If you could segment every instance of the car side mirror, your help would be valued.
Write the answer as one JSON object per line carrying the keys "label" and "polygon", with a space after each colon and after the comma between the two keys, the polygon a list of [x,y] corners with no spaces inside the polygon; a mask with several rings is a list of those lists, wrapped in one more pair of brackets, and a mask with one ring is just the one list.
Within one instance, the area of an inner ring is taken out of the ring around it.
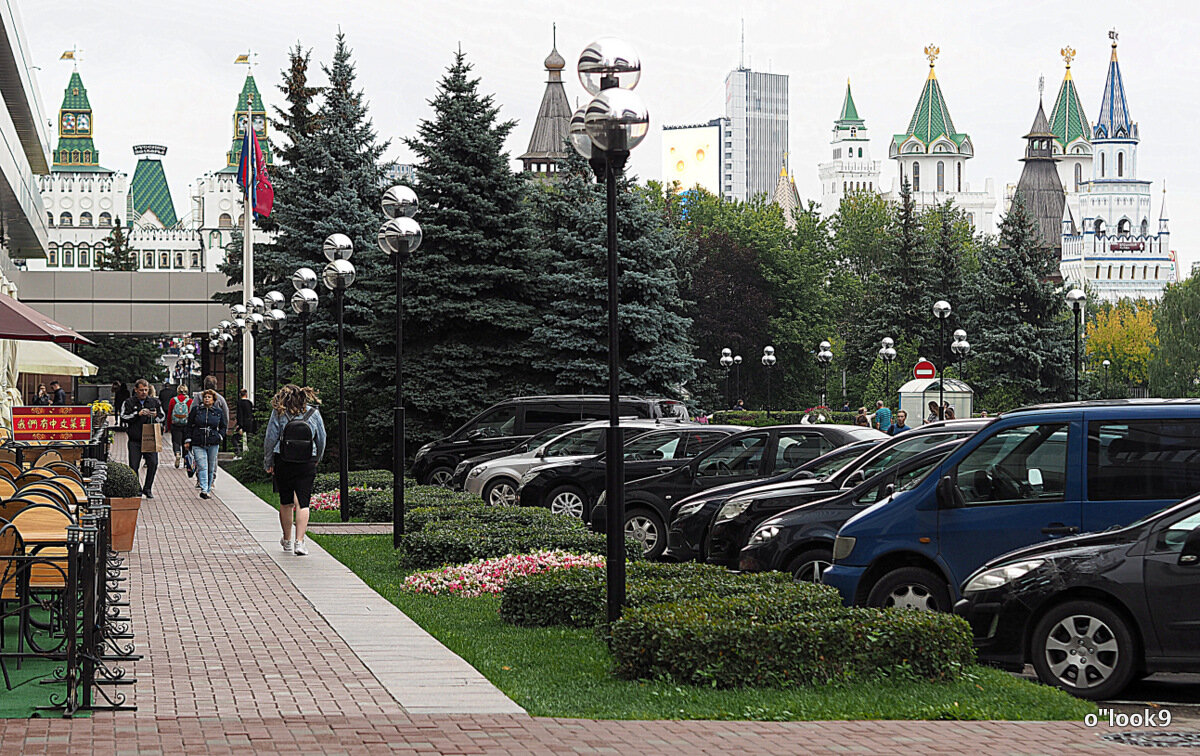
{"label": "car side mirror", "polygon": [[1043,485],[1043,477],[1039,468],[1032,468],[1028,470],[1028,482],[1030,486],[1039,487]]}
{"label": "car side mirror", "polygon": [[472,441],[481,439],[487,436],[486,431],[480,428],[472,430],[466,434],[466,440]]}
{"label": "car side mirror", "polygon": [[811,471],[806,470],[798,472],[794,479],[799,480],[803,480],[812,479],[816,477]]}
{"label": "car side mirror", "polygon": [[1190,532],[1183,546],[1178,562],[1179,565],[1184,566],[1197,565],[1200,561],[1200,527]]}
{"label": "car side mirror", "polygon": [[936,489],[936,497],[939,508],[944,509],[951,509],[964,507],[965,503],[951,476],[947,475],[941,478],[938,483]]}
{"label": "car side mirror", "polygon": [[881,498],[885,498],[891,495],[895,492],[896,488],[895,483],[889,483],[883,489]]}
{"label": "car side mirror", "polygon": [[848,488],[852,487],[864,481],[865,479],[865,475],[864,471],[860,469],[849,475],[843,487]]}

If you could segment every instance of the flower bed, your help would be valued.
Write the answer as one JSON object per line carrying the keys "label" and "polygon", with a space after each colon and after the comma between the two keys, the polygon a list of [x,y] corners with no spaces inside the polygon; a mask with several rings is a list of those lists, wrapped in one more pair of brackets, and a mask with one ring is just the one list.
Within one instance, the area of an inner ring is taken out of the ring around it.
{"label": "flower bed", "polygon": [[[340,507],[340,491],[334,490],[313,494],[311,501],[311,509],[320,511],[329,510],[338,510]],[[349,493],[353,501],[355,494],[365,494],[369,492],[377,492],[382,493],[385,489],[360,486],[349,487]]]}
{"label": "flower bed", "polygon": [[552,550],[520,555],[509,554],[503,557],[479,560],[469,564],[412,574],[404,580],[403,589],[415,593],[450,594],[467,597],[501,593],[512,578],[551,571],[583,567],[603,567],[605,559],[589,554],[575,554],[560,550]]}

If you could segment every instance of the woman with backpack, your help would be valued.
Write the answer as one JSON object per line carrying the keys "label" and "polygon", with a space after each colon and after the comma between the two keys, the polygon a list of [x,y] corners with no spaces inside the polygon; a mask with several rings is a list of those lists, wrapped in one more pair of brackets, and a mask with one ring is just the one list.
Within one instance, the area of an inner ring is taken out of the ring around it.
{"label": "woman with backpack", "polygon": [[[304,540],[309,518],[309,508],[317,466],[325,451],[326,432],[319,408],[320,402],[312,388],[287,384],[278,391],[271,401],[272,411],[267,427],[264,442],[264,469],[274,477],[275,487],[280,497],[280,520],[283,536],[280,542],[284,552],[304,556],[309,554]],[[292,539],[293,519],[295,527],[295,540]]]}
{"label": "woman with backpack", "polygon": [[215,473],[219,449],[227,431],[226,415],[216,404],[217,393],[211,389],[205,389],[201,395],[201,404],[192,408],[188,420],[186,444],[194,451],[194,459],[200,486],[200,498],[208,499]]}
{"label": "woman with backpack", "polygon": [[175,457],[175,467],[179,468],[181,464],[192,405],[192,401],[186,394],[184,385],[179,385],[177,395],[170,398],[167,404],[167,411],[166,428],[170,435]]}

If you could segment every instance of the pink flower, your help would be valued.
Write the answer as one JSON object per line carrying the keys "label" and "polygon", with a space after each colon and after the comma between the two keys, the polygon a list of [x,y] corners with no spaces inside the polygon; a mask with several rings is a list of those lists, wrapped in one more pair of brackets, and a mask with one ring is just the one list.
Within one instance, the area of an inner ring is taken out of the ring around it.
{"label": "pink flower", "polygon": [[534,574],[554,569],[563,569],[581,566],[604,566],[604,559],[590,554],[578,555],[560,551],[543,551],[525,555],[508,555],[498,558],[481,560],[468,564],[413,574],[404,580],[403,589],[418,593],[451,594],[473,597],[501,592],[513,576]]}

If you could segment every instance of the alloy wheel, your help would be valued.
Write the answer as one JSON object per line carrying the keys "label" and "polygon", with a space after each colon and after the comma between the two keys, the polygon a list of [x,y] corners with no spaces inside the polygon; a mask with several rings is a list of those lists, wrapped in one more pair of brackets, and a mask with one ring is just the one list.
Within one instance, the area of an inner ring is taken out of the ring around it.
{"label": "alloy wheel", "polygon": [[818,560],[811,561],[802,563],[793,573],[794,581],[799,582],[820,583],[824,571],[833,565],[830,561]]}
{"label": "alloy wheel", "polygon": [[489,499],[488,503],[492,506],[515,506],[517,503],[517,498],[516,491],[510,483],[502,482],[493,486],[489,494]]}
{"label": "alloy wheel", "polygon": [[1117,639],[1111,628],[1104,622],[1097,618],[1085,615],[1073,615],[1060,620],[1047,635],[1044,644],[1045,658],[1050,671],[1061,682],[1075,688],[1088,688],[1101,685],[1112,676],[1120,658]]}
{"label": "alloy wheel", "polygon": [[885,608],[889,607],[927,611],[938,611],[937,601],[926,585],[918,584],[903,584],[895,587],[888,596],[884,604]]}
{"label": "alloy wheel", "polygon": [[550,509],[552,513],[568,515],[579,519],[583,519],[584,507],[584,503],[582,498],[576,493],[572,491],[562,491],[551,500]]}
{"label": "alloy wheel", "polygon": [[448,487],[453,476],[453,471],[443,468],[435,469],[430,475],[429,482],[430,485],[442,487]]}
{"label": "alloy wheel", "polygon": [[651,552],[657,544],[660,536],[657,525],[652,519],[643,515],[634,515],[627,520],[625,527],[626,536],[636,538],[642,545],[644,554]]}

